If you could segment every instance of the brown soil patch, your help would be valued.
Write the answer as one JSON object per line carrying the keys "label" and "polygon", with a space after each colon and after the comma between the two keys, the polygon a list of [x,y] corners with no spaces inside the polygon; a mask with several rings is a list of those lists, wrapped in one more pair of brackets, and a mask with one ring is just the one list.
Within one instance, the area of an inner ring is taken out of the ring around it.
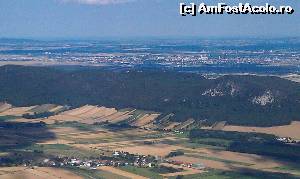
{"label": "brown soil patch", "polygon": [[94,108],[94,106],[86,105],[72,110],[66,111],[61,114],[64,114],[74,116],[82,114]]}
{"label": "brown soil patch", "polygon": [[100,139],[106,137],[107,137],[107,133],[105,133],[102,131],[93,131],[95,132],[87,133],[80,133],[68,134],[71,136],[69,136],[70,138],[79,139]]}
{"label": "brown soil patch", "polygon": [[[174,138],[170,137],[166,138],[154,139],[146,139],[128,140],[109,142],[105,142],[90,144],[72,144],[72,146],[83,149],[103,150],[114,151],[123,151],[128,152],[134,154],[149,155],[160,156],[164,156],[175,150],[180,149],[180,147],[168,145],[160,143],[161,142],[165,140],[175,140]],[[146,141],[150,142],[154,142],[154,144],[150,145],[144,145]],[[114,138],[118,138],[118,136],[110,136]]]}
{"label": "brown soil patch", "polygon": [[75,121],[88,124],[92,124],[96,122],[111,121],[116,120],[120,121],[126,119],[131,116],[127,115],[128,112],[119,112],[114,108],[99,107],[97,106],[85,105],[85,106],[67,111],[64,112],[59,115],[53,116],[46,120],[46,123],[52,124],[56,121],[60,122],[67,121]]}
{"label": "brown soil patch", "polygon": [[65,107],[63,106],[58,106],[56,107],[55,107],[49,110],[49,112],[54,112],[54,113],[62,111]]}
{"label": "brown soil patch", "polygon": [[162,156],[162,157],[167,155],[172,151],[176,151],[174,150],[180,149],[176,146],[175,146],[164,144],[156,144],[152,145],[144,145],[125,147],[118,148],[115,150],[121,151],[125,151],[133,154],[148,155],[158,156]]}
{"label": "brown soil patch", "polygon": [[142,117],[136,120],[133,124],[135,126],[136,126],[140,127],[150,123],[154,121],[160,114],[147,114]]}
{"label": "brown soil patch", "polygon": [[0,103],[0,112],[3,112],[11,108],[12,106],[12,105],[5,103]]}
{"label": "brown soil patch", "polygon": [[23,167],[2,167],[4,168],[0,168],[0,178],[3,179],[33,179],[37,178],[42,179],[56,179],[67,178],[78,179],[82,179],[82,177],[76,175],[68,171],[60,169],[55,168],[37,167],[33,168],[35,169]]}
{"label": "brown soil patch", "polygon": [[126,119],[130,117],[131,116],[127,114],[130,112],[126,111],[128,112],[116,112],[106,116],[101,117],[95,121],[98,122],[102,122],[106,121],[111,122],[115,122],[115,123]]}
{"label": "brown soil patch", "polygon": [[48,129],[52,132],[58,134],[67,135],[73,133],[80,133],[80,130],[76,129],[77,128],[67,127],[56,127],[58,128]]}
{"label": "brown soil patch", "polygon": [[213,130],[221,130],[225,127],[226,123],[226,121],[223,121],[215,123],[212,127]]}
{"label": "brown soil patch", "polygon": [[126,120],[132,116],[131,114],[136,110],[131,110],[133,111],[127,111],[123,113],[124,114],[120,116],[112,119],[109,121],[112,123],[116,123]]}
{"label": "brown soil patch", "polygon": [[226,151],[222,151],[202,148],[201,149],[197,149],[181,148],[185,150],[185,154],[188,155],[194,155],[192,156],[180,156],[172,158],[172,160],[176,160],[185,162],[196,163],[194,162],[199,163],[197,162],[203,163],[206,167],[218,169],[229,170],[233,170],[237,168],[248,168],[262,170],[266,170],[268,169],[282,166],[284,163],[272,159],[264,156],[258,156],[260,155],[242,153]]}
{"label": "brown soil patch", "polygon": [[96,113],[97,113],[98,110],[102,110],[96,106],[89,106],[86,111],[75,116],[83,117],[81,118],[86,118],[90,117]]}
{"label": "brown soil patch", "polygon": [[70,141],[75,140],[73,141],[80,139],[99,139],[107,137],[109,137],[113,136],[113,133],[107,132],[109,131],[103,130],[89,131],[87,132],[81,131],[77,129],[69,127],[62,127],[58,128],[50,129],[51,132],[55,133],[58,137],[62,137],[64,140],[64,136],[65,137],[69,138],[65,141]]}
{"label": "brown soil patch", "polygon": [[239,153],[237,152],[223,151],[208,149],[192,149],[191,151],[199,153],[203,156],[221,159],[230,161],[243,162],[241,163],[251,164],[256,168],[267,168],[265,167],[272,168],[277,167],[282,165],[281,163],[271,159],[267,157],[262,156],[253,154]]}
{"label": "brown soil patch", "polygon": [[295,121],[288,125],[281,126],[267,127],[252,127],[236,126],[232,126],[228,125],[223,128],[224,131],[231,131],[248,132],[255,132],[262,133],[273,134],[277,136],[284,137],[290,137],[294,139],[300,140],[300,123],[299,121]]}
{"label": "brown soil patch", "polygon": [[114,108],[111,108],[101,107],[101,111],[100,109],[96,114],[95,112],[95,117],[99,117],[108,116],[117,112],[118,111]]}
{"label": "brown soil patch", "polygon": [[184,171],[172,173],[162,174],[161,175],[165,177],[169,177],[181,175],[187,175],[198,174],[204,172],[203,170],[199,170],[191,168],[184,167],[184,168],[179,166],[166,163],[162,163],[161,165],[174,168],[180,168],[184,169]]}
{"label": "brown soil patch", "polygon": [[43,145],[50,144],[71,144],[75,142],[67,140],[61,139],[53,139],[55,140],[51,140],[40,143],[36,143],[39,144],[45,144]]}
{"label": "brown soil patch", "polygon": [[45,123],[49,124],[53,124],[57,121],[58,122],[65,122],[80,121],[84,119],[81,118],[76,116],[66,115],[60,114],[58,115],[52,116],[48,118],[43,120]]}
{"label": "brown soil patch", "polygon": [[171,160],[184,162],[191,163],[200,163],[204,164],[205,167],[210,168],[224,170],[232,170],[231,166],[225,163],[217,161],[204,159],[197,158],[193,157],[181,156],[176,156],[178,157],[174,157],[170,158]]}
{"label": "brown soil patch", "polygon": [[37,106],[32,106],[30,107],[21,107],[11,108],[1,113],[0,114],[2,116],[10,115],[13,116],[22,116],[24,114],[29,113],[33,113],[28,111],[35,107]]}
{"label": "brown soil patch", "polygon": [[168,126],[167,126],[163,129],[165,130],[169,130],[173,129],[181,123],[175,122],[170,123]]}

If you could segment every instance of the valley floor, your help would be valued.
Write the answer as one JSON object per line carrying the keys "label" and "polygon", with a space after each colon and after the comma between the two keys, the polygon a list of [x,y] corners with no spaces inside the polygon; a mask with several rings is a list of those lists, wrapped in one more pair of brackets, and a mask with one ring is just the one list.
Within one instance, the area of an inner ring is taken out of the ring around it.
{"label": "valley floor", "polygon": [[[0,113],[2,126],[8,126],[12,123],[14,127],[0,127],[0,164],[0,178],[84,178],[106,178],[110,179],[117,178],[175,178],[180,175],[186,178],[197,178],[201,177],[208,178],[234,178],[238,177],[259,178],[276,176],[300,177],[300,165],[291,161],[287,162],[264,156],[258,155],[226,151],[223,147],[193,143],[188,139],[186,130],[179,132],[176,127],[165,130],[153,127],[159,114],[152,112],[140,111],[132,109],[120,110],[109,108],[87,105],[77,109],[58,111],[55,115],[43,118],[31,119],[22,118],[22,114],[39,110],[43,112],[63,108],[56,105],[45,105],[47,106],[19,108],[8,107]],[[280,127],[268,129],[254,128],[243,128],[231,126],[225,126],[223,130],[236,130],[250,132],[266,132],[279,130],[273,134],[289,136],[289,132],[298,138],[300,134],[294,133],[300,124],[294,123],[289,127]],[[128,122],[131,126],[118,126],[123,121]],[[180,152],[180,154],[171,156],[172,152]],[[169,124],[176,126],[187,124]]]}

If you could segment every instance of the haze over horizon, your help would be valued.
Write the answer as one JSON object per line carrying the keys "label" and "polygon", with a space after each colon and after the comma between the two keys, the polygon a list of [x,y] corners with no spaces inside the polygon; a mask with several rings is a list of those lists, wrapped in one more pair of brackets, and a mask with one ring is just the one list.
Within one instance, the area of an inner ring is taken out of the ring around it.
{"label": "haze over horizon", "polygon": [[[199,15],[196,17],[183,17],[179,15],[179,2],[192,2],[185,0],[42,0],[2,0],[0,3],[0,38],[45,38],[49,39],[58,38],[74,39],[105,38],[113,37],[120,38],[149,37],[197,37],[201,38],[228,37],[299,37],[300,27],[300,1],[292,0],[281,1],[269,0],[260,1],[256,0],[242,0],[239,2],[248,2],[254,5],[262,5],[267,2],[273,5],[291,5],[295,10],[294,14],[290,15]],[[208,4],[214,5],[219,1],[202,1]],[[228,4],[239,3],[230,1]],[[201,1],[195,0],[196,4]]]}

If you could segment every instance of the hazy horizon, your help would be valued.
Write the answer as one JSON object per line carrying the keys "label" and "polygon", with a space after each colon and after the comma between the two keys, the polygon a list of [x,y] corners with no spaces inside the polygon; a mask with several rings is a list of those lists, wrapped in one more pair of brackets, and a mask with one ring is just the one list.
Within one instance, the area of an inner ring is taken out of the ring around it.
{"label": "hazy horizon", "polygon": [[[300,17],[299,13],[300,2],[293,0],[282,1],[268,0],[263,1],[253,0],[246,1],[242,0],[240,2],[248,2],[254,5],[262,5],[267,2],[273,5],[291,5],[295,10],[294,14],[289,15],[203,15],[182,17],[179,13],[179,2],[192,2],[189,0],[121,0],[116,1],[106,0],[46,0],[42,1],[38,0],[2,0],[0,3],[0,38],[7,38],[46,39],[75,39],[130,38],[193,38],[256,38],[299,37],[300,25]],[[209,4],[214,5],[217,1],[203,1]],[[226,2],[230,5],[238,2]],[[195,0],[196,4],[201,1]]]}
{"label": "hazy horizon", "polygon": [[298,36],[225,36],[211,37],[189,36],[176,36],[178,37],[172,36],[140,36],[136,37],[132,36],[124,37],[122,36],[118,37],[114,36],[100,37],[16,37],[0,36],[0,40],[18,40],[39,41],[91,41],[144,41],[149,40],[160,41],[175,40],[173,41],[180,40],[190,41],[197,40],[283,40],[300,39],[300,35]]}

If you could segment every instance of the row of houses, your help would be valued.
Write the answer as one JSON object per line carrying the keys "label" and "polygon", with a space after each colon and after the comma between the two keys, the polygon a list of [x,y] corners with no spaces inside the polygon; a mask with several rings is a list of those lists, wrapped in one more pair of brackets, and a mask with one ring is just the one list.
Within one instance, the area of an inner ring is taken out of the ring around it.
{"label": "row of houses", "polygon": [[138,155],[131,154],[127,152],[117,151],[113,151],[115,152],[112,152],[111,156],[100,156],[97,158],[81,159],[74,157],[59,157],[47,158],[43,160],[38,162],[30,161],[24,161],[23,164],[25,166],[34,166],[55,167],[76,167],[92,169],[96,169],[97,167],[104,166],[110,166],[117,167],[130,165],[131,166],[142,167],[146,168],[148,167],[152,167],[156,166],[157,162],[157,161],[154,156]]}
{"label": "row of houses", "polygon": [[285,143],[296,143],[298,142],[294,140],[290,137],[280,137],[276,139],[278,140],[276,141],[279,141]]}

